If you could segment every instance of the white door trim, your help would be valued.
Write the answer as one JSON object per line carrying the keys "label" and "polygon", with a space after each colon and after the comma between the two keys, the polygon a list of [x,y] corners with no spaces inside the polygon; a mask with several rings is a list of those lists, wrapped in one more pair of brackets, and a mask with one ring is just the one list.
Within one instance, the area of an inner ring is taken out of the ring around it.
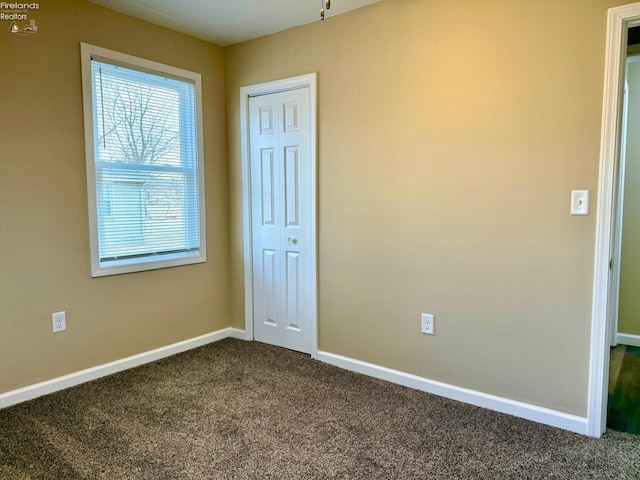
{"label": "white door trim", "polygon": [[624,86],[624,68],[626,56],[626,31],[629,26],[634,26],[640,23],[640,2],[608,9],[601,143],[595,244],[593,296],[587,419],[587,434],[599,438],[606,430],[608,369],[609,361],[609,317],[612,289],[609,262],[611,258],[616,215],[615,206],[615,199],[622,118],[622,98]]}
{"label": "white door trim", "polygon": [[318,347],[317,334],[317,187],[317,73],[308,74],[249,86],[241,87],[240,92],[240,114],[243,208],[243,242],[245,309],[245,336],[247,340],[254,340],[253,321],[253,269],[252,246],[251,212],[250,165],[249,151],[249,97],[268,94],[299,88],[308,87],[310,96],[310,146],[312,184],[311,199],[311,236],[312,240],[310,252],[313,259],[312,266],[312,277],[313,303],[310,307],[311,311],[311,358],[317,358]]}

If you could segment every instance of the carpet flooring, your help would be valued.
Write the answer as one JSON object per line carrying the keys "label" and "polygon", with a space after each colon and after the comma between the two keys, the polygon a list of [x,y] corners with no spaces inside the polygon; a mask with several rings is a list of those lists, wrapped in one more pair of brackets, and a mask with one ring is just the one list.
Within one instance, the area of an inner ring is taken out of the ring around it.
{"label": "carpet flooring", "polygon": [[0,479],[109,480],[299,479],[581,479],[640,479],[640,436],[610,431],[601,439],[594,439],[456,402],[352,373],[310,359],[305,355],[258,343],[229,339],[53,394],[0,411]]}

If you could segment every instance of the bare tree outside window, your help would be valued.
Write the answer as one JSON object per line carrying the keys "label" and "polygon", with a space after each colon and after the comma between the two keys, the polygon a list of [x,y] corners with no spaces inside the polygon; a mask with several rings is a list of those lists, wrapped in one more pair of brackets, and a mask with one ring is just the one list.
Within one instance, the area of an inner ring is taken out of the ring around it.
{"label": "bare tree outside window", "polygon": [[100,136],[100,142],[117,161],[150,164],[162,163],[168,153],[174,156],[179,145],[179,130],[177,92],[164,90],[144,84],[124,81],[126,82],[111,82],[107,90],[102,85],[103,97],[99,107],[102,111],[103,132]]}

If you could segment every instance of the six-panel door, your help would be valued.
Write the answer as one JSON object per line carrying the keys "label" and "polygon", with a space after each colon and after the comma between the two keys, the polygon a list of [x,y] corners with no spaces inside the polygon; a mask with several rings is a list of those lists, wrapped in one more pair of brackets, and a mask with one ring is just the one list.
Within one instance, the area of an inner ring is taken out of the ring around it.
{"label": "six-panel door", "polygon": [[293,90],[250,98],[250,134],[253,268],[254,336],[256,340],[311,354],[311,330],[312,281],[311,234],[312,183],[310,149],[309,88]]}

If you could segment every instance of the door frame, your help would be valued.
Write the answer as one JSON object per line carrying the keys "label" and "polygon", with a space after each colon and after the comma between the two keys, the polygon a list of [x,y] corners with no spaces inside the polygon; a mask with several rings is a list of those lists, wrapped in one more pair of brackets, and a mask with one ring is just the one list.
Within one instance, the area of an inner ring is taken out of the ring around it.
{"label": "door frame", "polygon": [[617,227],[618,209],[617,195],[619,183],[620,151],[623,117],[624,76],[626,63],[627,28],[640,25],[640,2],[608,9],[607,24],[602,121],[595,244],[592,314],[587,419],[587,434],[594,437],[600,437],[606,429],[610,337],[614,297],[618,292],[609,264],[614,254]]}
{"label": "door frame", "polygon": [[317,310],[318,303],[317,276],[317,265],[318,261],[317,252],[317,72],[248,86],[240,87],[240,116],[242,180],[243,220],[244,299],[245,311],[245,340],[254,340],[253,310],[253,238],[251,224],[252,217],[251,208],[251,178],[249,134],[249,99],[252,97],[308,87],[310,99],[310,143],[309,147],[311,167],[311,211],[311,240],[310,252],[312,259],[312,303],[309,307],[311,311],[311,323],[309,327],[311,334],[311,358],[317,358],[318,347]]}

